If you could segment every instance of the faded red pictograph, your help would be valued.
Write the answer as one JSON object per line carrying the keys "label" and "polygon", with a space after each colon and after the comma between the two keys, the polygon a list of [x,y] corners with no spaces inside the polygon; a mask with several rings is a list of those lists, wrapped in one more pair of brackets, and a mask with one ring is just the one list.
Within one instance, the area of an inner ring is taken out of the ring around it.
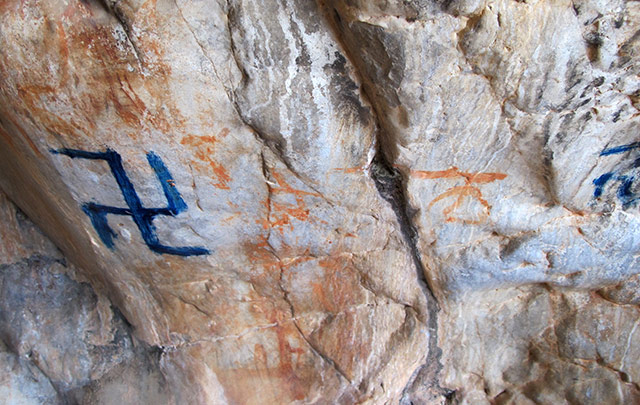
{"label": "faded red pictograph", "polygon": [[[491,207],[487,200],[483,198],[483,194],[478,185],[505,179],[507,175],[503,173],[491,172],[466,172],[460,171],[456,166],[452,168],[440,171],[433,171],[411,170],[410,174],[412,178],[423,179],[464,179],[464,184],[451,187],[439,195],[429,203],[428,208],[431,209],[437,202],[450,198],[454,199],[452,203],[443,208],[442,212],[445,217],[445,222],[460,222],[470,224],[479,224],[485,222],[490,215]],[[465,218],[454,214],[466,198],[470,198],[478,202],[481,206],[482,210],[476,219]]]}

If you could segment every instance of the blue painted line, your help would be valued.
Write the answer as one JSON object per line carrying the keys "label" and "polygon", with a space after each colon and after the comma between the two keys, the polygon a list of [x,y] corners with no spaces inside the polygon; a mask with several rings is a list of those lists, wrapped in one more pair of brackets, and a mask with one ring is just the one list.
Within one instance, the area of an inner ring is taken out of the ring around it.
{"label": "blue painted line", "polygon": [[148,162],[155,172],[158,179],[161,184],[168,203],[169,210],[175,215],[187,209],[187,206],[175,186],[175,183],[170,173],[158,155],[150,151],[147,155]]}
{"label": "blue painted line", "polygon": [[613,177],[614,173],[610,172],[611,173],[606,173],[602,175],[596,179],[593,180],[593,184],[596,186],[594,192],[594,198],[597,198],[601,196],[603,192],[604,188],[604,187],[609,180]]}
{"label": "blue painted line", "polygon": [[102,211],[96,210],[92,204],[84,204],[82,207],[83,211],[88,215],[93,226],[102,241],[108,248],[113,249],[114,245],[113,238],[117,238],[117,234],[109,227],[108,222],[106,217],[107,213],[106,211]]}
{"label": "blue painted line", "polygon": [[634,143],[623,145],[618,146],[605,149],[600,153],[600,156],[606,156],[610,155],[623,153],[633,149],[640,148],[640,142],[634,142]]}

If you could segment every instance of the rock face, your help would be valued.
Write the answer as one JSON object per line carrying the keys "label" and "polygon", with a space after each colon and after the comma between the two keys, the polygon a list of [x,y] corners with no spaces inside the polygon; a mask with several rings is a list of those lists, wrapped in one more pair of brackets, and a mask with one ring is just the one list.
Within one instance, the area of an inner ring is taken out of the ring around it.
{"label": "rock face", "polygon": [[2,257],[0,331],[3,342],[3,389],[23,401],[101,403],[130,398],[163,403],[259,404],[272,403],[632,403],[640,400],[637,327],[640,217],[637,212],[640,106],[640,5],[633,1],[314,1],[50,0],[46,2],[4,1],[0,9],[0,187],[58,246],[60,253],[30,225],[23,231],[11,205],[3,203]]}
{"label": "rock face", "polygon": [[165,387],[164,378],[160,372],[158,351],[148,347],[131,336],[130,327],[119,312],[113,309],[107,297],[93,290],[77,271],[52,244],[4,195],[0,193],[0,212],[4,230],[0,237],[0,247],[4,252],[0,266],[0,389],[4,401],[11,404],[136,403],[140,397],[161,403],[173,403],[174,399]]}

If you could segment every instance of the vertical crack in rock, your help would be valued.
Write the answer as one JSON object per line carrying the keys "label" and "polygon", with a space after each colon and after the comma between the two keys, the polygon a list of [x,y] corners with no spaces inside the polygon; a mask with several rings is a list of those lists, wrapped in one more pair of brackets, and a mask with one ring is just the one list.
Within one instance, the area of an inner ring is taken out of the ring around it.
{"label": "vertical crack in rock", "polygon": [[419,285],[427,297],[427,302],[434,301],[436,310],[438,309],[438,304],[431,285],[427,279],[422,261],[420,252],[417,246],[418,234],[414,226],[411,221],[411,213],[412,209],[408,203],[405,194],[405,184],[401,173],[387,163],[383,152],[379,148],[370,167],[370,173],[378,191],[382,198],[390,204],[396,216],[402,236],[410,251],[415,268]]}
{"label": "vertical crack in rock", "polygon": [[[223,86],[226,96],[236,113],[239,120],[253,132],[256,139],[270,149],[274,154],[294,175],[307,183],[294,169],[290,161],[284,153],[282,144],[275,141],[261,131],[245,116],[235,94],[235,89],[229,88],[218,73],[216,65],[201,41],[196,34],[193,28],[185,16],[176,0],[174,0],[174,4],[181,18],[204,56],[209,62],[218,82]],[[238,69],[242,74],[242,82],[247,80],[248,75],[238,59],[236,49],[233,38],[232,29],[235,12],[229,0],[226,1],[226,19],[230,53]]]}
{"label": "vertical crack in rock", "polygon": [[[271,202],[271,198],[273,194],[273,185],[269,179],[270,174],[268,169],[263,150],[260,154],[261,162],[261,166],[262,172],[267,190],[267,196],[265,205],[267,210],[266,217],[267,224],[271,224],[271,208],[272,204]],[[267,241],[269,240],[271,233],[271,228],[269,225],[268,230]]]}
{"label": "vertical crack in rock", "polygon": [[284,300],[289,306],[291,313],[291,321],[298,332],[314,354],[319,357],[334,369],[339,377],[347,381],[349,385],[353,385],[353,382],[339,366],[336,362],[327,355],[318,347],[310,341],[299,326],[293,304],[290,300],[288,291],[284,287],[282,284],[283,268],[279,260],[280,278],[278,284],[278,286],[282,293]]}
{"label": "vertical crack in rock", "polygon": [[[269,149],[285,166],[293,175],[325,200],[332,208],[335,204],[330,200],[319,190],[314,186],[312,181],[303,174],[298,172],[294,167],[291,161],[284,151],[284,140],[267,134],[256,125],[252,121],[245,113],[238,100],[236,93],[236,89],[228,87],[217,71],[216,65],[191,25],[185,16],[176,0],[174,0],[174,4],[181,18],[204,56],[209,62],[216,78],[223,87],[228,100],[235,111],[238,119],[247,127],[251,130],[257,141]],[[236,16],[236,11],[230,0],[226,0],[224,12],[226,13],[226,30],[228,34],[228,42],[230,54],[233,59],[238,70],[242,75],[241,83],[245,83],[249,79],[249,75],[240,61],[233,36],[233,29]]]}
{"label": "vertical crack in rock", "polygon": [[426,382],[435,396],[451,397],[452,392],[439,386],[438,376],[442,367],[440,360],[442,351],[438,345],[438,315],[440,308],[431,286],[426,276],[426,272],[423,266],[420,252],[417,245],[418,235],[416,230],[411,221],[411,208],[404,193],[406,187],[401,174],[398,170],[390,166],[385,160],[384,154],[379,148],[371,166],[371,176],[381,197],[390,204],[396,216],[404,240],[410,250],[416,272],[417,281],[426,298],[428,316],[427,325],[429,331],[428,352],[426,361],[412,375],[403,392],[400,404],[407,405],[411,403],[409,398],[411,388],[417,383]]}
{"label": "vertical crack in rock", "polygon": [[135,57],[142,71],[142,68],[144,61],[142,54],[132,37],[132,24],[127,19],[119,4],[122,0],[98,0],[98,2],[108,13],[114,17],[122,28],[127,40],[131,46]]}
{"label": "vertical crack in rock", "polygon": [[[294,175],[299,176],[294,169],[290,160],[286,155],[284,151],[284,147],[285,140],[280,136],[271,136],[260,129],[246,114],[239,102],[236,93],[236,89],[230,89],[227,93],[230,100],[240,120],[253,131],[257,139],[271,150]],[[250,77],[247,71],[243,66],[239,57],[233,36],[234,28],[241,24],[235,21],[238,19],[238,12],[231,0],[226,0],[227,31],[229,36],[229,50],[239,70],[242,74],[242,78],[240,86],[245,86]]]}
{"label": "vertical crack in rock", "polygon": [[377,130],[376,135],[377,147],[369,172],[381,197],[390,204],[396,216],[402,236],[409,250],[415,268],[417,283],[425,295],[427,308],[427,326],[429,334],[427,358],[424,364],[420,366],[415,370],[402,393],[400,404],[412,404],[410,397],[412,388],[417,384],[426,384],[432,398],[444,398],[448,403],[455,392],[440,386],[438,379],[442,366],[440,359],[443,351],[438,347],[438,315],[440,307],[433,290],[433,285],[429,282],[418,245],[418,233],[412,222],[412,218],[414,211],[408,202],[406,194],[406,182],[401,173],[389,163],[393,158],[395,145],[389,133],[383,128],[379,108],[370,95],[377,93],[367,90],[369,86],[374,86],[373,81],[364,77],[366,70],[362,66],[358,66],[358,58],[354,58],[353,53],[358,51],[348,48],[348,42],[341,36],[345,34],[340,30],[334,18],[341,18],[338,11],[326,5],[323,0],[317,0],[320,7],[324,12],[324,17],[330,26],[341,49],[354,67],[355,73],[359,78],[362,85],[360,89],[362,96],[371,106]]}
{"label": "vertical crack in rock", "polygon": [[[283,300],[287,303],[291,314],[291,321],[298,332],[314,354],[332,367],[336,372],[339,377],[347,381],[349,385],[353,385],[352,381],[333,359],[332,359],[319,348],[309,340],[300,327],[297,320],[294,306],[289,297],[289,293],[286,289],[283,284],[284,268],[281,257],[276,253],[276,249],[270,244],[271,231],[271,227],[268,227],[268,233],[265,240],[269,253],[276,259],[279,271],[278,287],[283,296]],[[267,210],[266,219],[269,224],[271,220],[271,207],[272,203],[271,198],[273,191],[273,184],[270,180],[270,172],[263,151],[260,155],[261,159],[262,173],[268,190],[268,194],[266,204]]]}
{"label": "vertical crack in rock", "polygon": [[340,18],[338,11],[326,5],[323,0],[318,0],[320,9],[324,11],[324,17],[334,34],[335,38],[343,52],[354,67],[355,73],[362,84],[360,90],[363,99],[371,105],[373,118],[376,124],[376,138],[377,148],[369,171],[378,191],[382,198],[390,204],[397,218],[403,238],[409,249],[415,266],[419,284],[429,301],[434,301],[436,309],[438,306],[437,300],[433,292],[433,287],[427,279],[420,252],[417,246],[418,234],[411,219],[415,210],[411,208],[405,193],[406,189],[406,183],[400,171],[393,167],[389,162],[393,160],[391,156],[393,152],[388,133],[381,124],[381,114],[374,99],[370,95],[375,93],[368,90],[368,82],[364,76],[363,70],[357,63],[357,59],[353,57],[354,51],[348,47],[347,43],[341,36],[345,34],[339,30],[332,16],[331,11],[335,14],[336,18]]}

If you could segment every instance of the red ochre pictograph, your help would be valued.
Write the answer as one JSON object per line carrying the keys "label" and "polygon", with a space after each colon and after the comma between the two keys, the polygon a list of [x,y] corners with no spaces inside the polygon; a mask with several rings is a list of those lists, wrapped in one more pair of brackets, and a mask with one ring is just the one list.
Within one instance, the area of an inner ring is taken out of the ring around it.
{"label": "red ochre pictograph", "polygon": [[[445,217],[445,222],[460,222],[470,224],[479,224],[485,222],[488,218],[490,214],[491,208],[490,204],[483,198],[482,190],[475,184],[485,184],[504,179],[508,176],[504,173],[490,172],[466,172],[460,171],[456,166],[452,168],[440,171],[433,171],[411,170],[410,174],[412,178],[423,179],[464,179],[464,185],[454,186],[439,195],[429,203],[428,208],[430,209],[437,203],[442,200],[450,198],[455,198],[454,202],[443,208],[442,212]],[[467,197],[479,202],[484,209],[478,219],[474,219],[462,218],[453,214]]]}

